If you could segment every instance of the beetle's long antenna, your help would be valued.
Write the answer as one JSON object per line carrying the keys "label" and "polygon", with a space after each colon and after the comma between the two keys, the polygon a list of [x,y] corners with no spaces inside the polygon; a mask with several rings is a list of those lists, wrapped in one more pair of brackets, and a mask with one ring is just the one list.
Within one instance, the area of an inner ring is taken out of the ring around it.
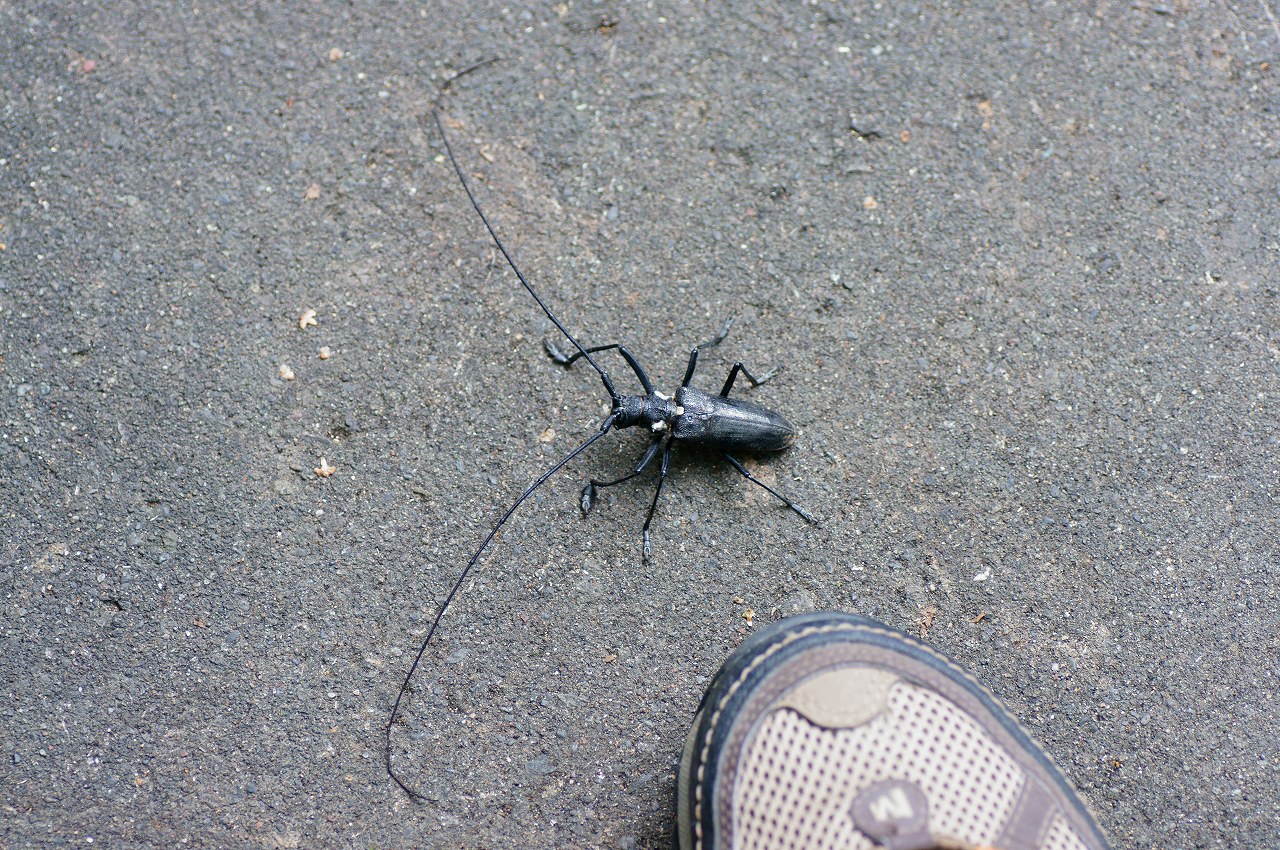
{"label": "beetle's long antenna", "polygon": [[497,60],[489,59],[471,66],[457,73],[443,84],[432,108],[432,117],[443,141],[447,155],[469,199],[499,250],[523,286],[557,328],[600,375],[604,385],[611,398],[616,401],[619,396],[607,372],[593,359],[589,353],[555,316],[518,267],[479,204],[454,154],[440,117],[440,103],[446,90],[457,79]]}
{"label": "beetle's long antenna", "polygon": [[397,775],[392,766],[391,743],[392,729],[398,718],[402,701],[408,690],[412,679],[442,618],[470,572],[498,532],[521,505],[546,481],[566,464],[584,451],[595,442],[609,432],[616,418],[611,414],[601,425],[599,431],[576,448],[550,468],[529,486],[493,527],[459,575],[436,614],[401,686],[389,716],[385,730],[385,765],[389,776],[415,801],[422,800],[421,796],[411,788]]}

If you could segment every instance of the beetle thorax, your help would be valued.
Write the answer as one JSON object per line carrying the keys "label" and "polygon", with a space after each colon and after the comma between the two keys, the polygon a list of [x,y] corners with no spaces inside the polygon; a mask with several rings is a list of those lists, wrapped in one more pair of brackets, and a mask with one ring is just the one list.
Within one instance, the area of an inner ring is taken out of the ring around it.
{"label": "beetle thorax", "polygon": [[678,412],[675,401],[659,392],[646,396],[621,396],[614,404],[614,427],[621,428],[639,426],[655,432],[668,430],[673,424]]}

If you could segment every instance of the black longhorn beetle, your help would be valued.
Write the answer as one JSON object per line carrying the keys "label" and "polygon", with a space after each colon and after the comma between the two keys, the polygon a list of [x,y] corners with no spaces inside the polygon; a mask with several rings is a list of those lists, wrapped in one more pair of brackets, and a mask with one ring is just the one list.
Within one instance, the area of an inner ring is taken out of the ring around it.
{"label": "black longhorn beetle", "polygon": [[[475,564],[510,517],[551,476],[614,428],[640,427],[651,434],[651,441],[632,472],[610,481],[589,480],[582,491],[580,507],[585,517],[594,505],[599,489],[619,484],[640,475],[662,450],[658,483],[642,529],[642,556],[647,564],[651,553],[649,530],[669,467],[672,450],[677,443],[715,451],[745,478],[769,492],[806,521],[816,523],[816,519],[792,501],[752,475],[733,454],[781,451],[792,445],[796,430],[780,413],[728,395],[740,373],[754,387],[772,378],[777,368],[756,379],[740,361],[735,363],[717,396],[691,386],[700,350],[723,342],[734,320],[729,319],[717,337],[692,349],[682,383],[672,398],[656,390],[642,366],[628,349],[619,343],[584,348],[554,315],[517,266],[481,208],[452,149],[439,112],[444,93],[458,79],[497,60],[491,58],[456,73],[442,84],[431,113],[449,160],[477,214],[520,283],[576,351],[566,356],[550,340],[544,343],[549,358],[566,367],[583,358],[598,373],[611,400],[611,409],[598,431],[547,470],[529,486],[495,524],[461,572],[437,612],[401,686],[385,728],[385,765],[389,776],[415,801],[422,798],[397,775],[392,765],[391,734],[413,676],[443,616]],[[616,350],[637,378],[645,394],[629,395],[618,392],[609,374],[591,355]]]}

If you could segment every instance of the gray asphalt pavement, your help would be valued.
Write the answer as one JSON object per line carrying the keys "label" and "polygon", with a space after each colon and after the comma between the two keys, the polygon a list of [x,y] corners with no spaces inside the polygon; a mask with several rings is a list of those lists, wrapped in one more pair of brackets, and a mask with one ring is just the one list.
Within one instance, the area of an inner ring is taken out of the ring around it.
{"label": "gray asphalt pavement", "polygon": [[[1120,847],[1271,847],[1280,815],[1278,404],[1280,400],[1280,29],[1273,0],[909,4],[573,2],[525,7],[517,3],[0,3],[0,542],[3,722],[0,726],[0,847],[668,847],[675,762],[703,686],[749,629],[792,612],[831,607],[870,615],[925,638],[974,671],[1049,749]],[[446,119],[478,195],[529,277],[585,344],[626,343],[666,389],[679,383],[689,348],[736,315],[734,334],[700,361],[698,385],[716,390],[733,362],[786,369],[748,396],[786,413],[802,432],[795,447],[752,468],[824,519],[811,528],[724,466],[679,455],[654,522],[653,563],[641,563],[639,535],[653,479],[609,490],[586,520],[576,506],[582,481],[625,473],[645,443],[626,431],[594,447],[523,507],[467,583],[427,655],[396,744],[396,761],[427,798],[413,804],[383,773],[381,726],[430,616],[482,536],[532,479],[594,430],[608,406],[594,374],[549,363],[541,347],[555,332],[501,262],[423,118],[448,74],[485,57],[503,58],[452,89]]]}

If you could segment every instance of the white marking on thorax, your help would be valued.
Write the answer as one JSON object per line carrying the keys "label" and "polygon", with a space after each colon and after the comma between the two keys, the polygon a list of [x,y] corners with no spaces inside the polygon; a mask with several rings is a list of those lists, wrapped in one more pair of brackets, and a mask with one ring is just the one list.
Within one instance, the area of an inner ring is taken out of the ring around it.
{"label": "white marking on thorax", "polygon": [[651,427],[654,432],[659,432],[665,430],[667,426],[666,422],[663,420],[659,420],[652,423]]}

